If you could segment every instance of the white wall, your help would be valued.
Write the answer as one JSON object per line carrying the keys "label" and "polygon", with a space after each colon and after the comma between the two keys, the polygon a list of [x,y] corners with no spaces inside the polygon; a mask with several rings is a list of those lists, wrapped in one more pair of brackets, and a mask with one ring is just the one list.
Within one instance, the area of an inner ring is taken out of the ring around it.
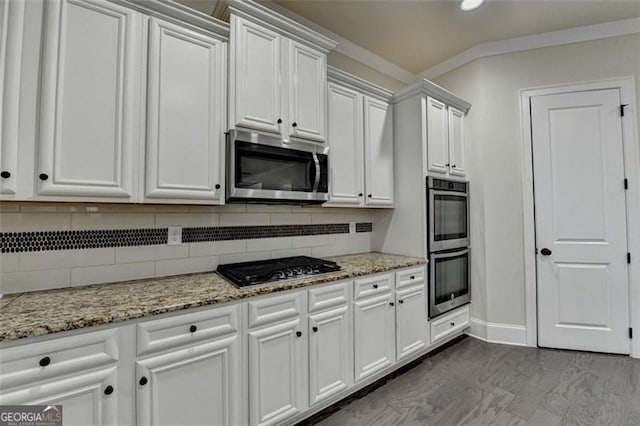
{"label": "white wall", "polygon": [[640,98],[640,35],[632,35],[513,53],[479,59],[435,79],[436,83],[450,90],[473,104],[467,120],[469,177],[471,182],[472,246],[476,248],[473,258],[473,317],[494,323],[518,325],[525,325],[524,298],[524,271],[521,146],[519,91],[526,88],[634,75],[636,82],[636,98]]}

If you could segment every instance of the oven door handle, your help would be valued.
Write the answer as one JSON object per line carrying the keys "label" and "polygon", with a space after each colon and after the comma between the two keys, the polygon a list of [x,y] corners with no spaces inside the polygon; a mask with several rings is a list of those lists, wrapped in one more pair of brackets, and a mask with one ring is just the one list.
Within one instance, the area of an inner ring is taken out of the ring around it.
{"label": "oven door handle", "polygon": [[454,257],[466,254],[470,253],[469,252],[469,247],[462,248],[464,249],[453,251],[448,251],[444,253],[431,253],[431,257],[434,259],[437,259]]}
{"label": "oven door handle", "polygon": [[321,175],[321,169],[319,160],[317,154],[314,152],[312,155],[315,165],[315,178],[312,191],[317,193],[318,188],[321,178],[320,173]]}

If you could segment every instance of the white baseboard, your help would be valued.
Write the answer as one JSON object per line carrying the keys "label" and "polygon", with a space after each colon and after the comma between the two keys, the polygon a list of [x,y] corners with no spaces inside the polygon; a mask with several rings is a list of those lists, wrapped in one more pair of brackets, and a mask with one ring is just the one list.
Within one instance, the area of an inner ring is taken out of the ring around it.
{"label": "white baseboard", "polygon": [[526,346],[526,328],[523,326],[506,324],[494,323],[489,322],[475,318],[471,319],[470,327],[467,333],[470,336],[490,343],[494,343],[521,346]]}

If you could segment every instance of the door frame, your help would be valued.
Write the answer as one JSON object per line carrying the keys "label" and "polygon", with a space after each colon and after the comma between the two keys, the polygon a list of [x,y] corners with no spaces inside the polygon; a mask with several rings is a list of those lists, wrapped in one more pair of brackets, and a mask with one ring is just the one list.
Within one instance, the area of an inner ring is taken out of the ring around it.
{"label": "door frame", "polygon": [[522,89],[520,91],[522,150],[523,228],[526,345],[536,347],[538,342],[536,254],[534,203],[534,186],[530,99],[535,96],[606,89],[619,89],[622,104],[629,104],[625,109],[625,116],[622,122],[622,131],[625,173],[629,183],[629,188],[626,194],[626,203],[628,248],[632,258],[629,270],[629,295],[630,325],[635,331],[635,337],[631,342],[630,357],[640,358],[640,147],[638,142],[637,121],[638,113],[635,96],[635,81],[633,76]]}

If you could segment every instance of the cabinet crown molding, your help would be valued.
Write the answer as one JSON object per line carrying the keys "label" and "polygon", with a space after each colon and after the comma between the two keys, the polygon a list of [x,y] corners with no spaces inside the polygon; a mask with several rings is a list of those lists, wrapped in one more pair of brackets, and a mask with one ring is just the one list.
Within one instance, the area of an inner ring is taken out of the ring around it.
{"label": "cabinet crown molding", "polygon": [[349,73],[328,64],[327,73],[328,81],[349,86],[352,88],[362,92],[367,95],[387,101],[389,101],[393,95],[393,92],[359,77]]}
{"label": "cabinet crown molding", "polygon": [[313,46],[325,52],[333,50],[337,46],[338,42],[323,34],[303,25],[288,17],[280,14],[254,0],[228,0],[228,3],[230,12],[243,18],[267,27],[290,38]]}
{"label": "cabinet crown molding", "polygon": [[114,3],[119,4],[147,14],[151,16],[180,23],[186,23],[194,26],[201,30],[205,30],[223,41],[227,41],[229,37],[229,24],[211,16],[188,7],[173,0],[108,0]]}
{"label": "cabinet crown molding", "polygon": [[393,94],[392,102],[396,103],[416,95],[420,94],[432,97],[437,99],[464,112],[466,114],[471,107],[470,103],[460,98],[451,92],[426,79],[422,78],[417,80],[406,87]]}

